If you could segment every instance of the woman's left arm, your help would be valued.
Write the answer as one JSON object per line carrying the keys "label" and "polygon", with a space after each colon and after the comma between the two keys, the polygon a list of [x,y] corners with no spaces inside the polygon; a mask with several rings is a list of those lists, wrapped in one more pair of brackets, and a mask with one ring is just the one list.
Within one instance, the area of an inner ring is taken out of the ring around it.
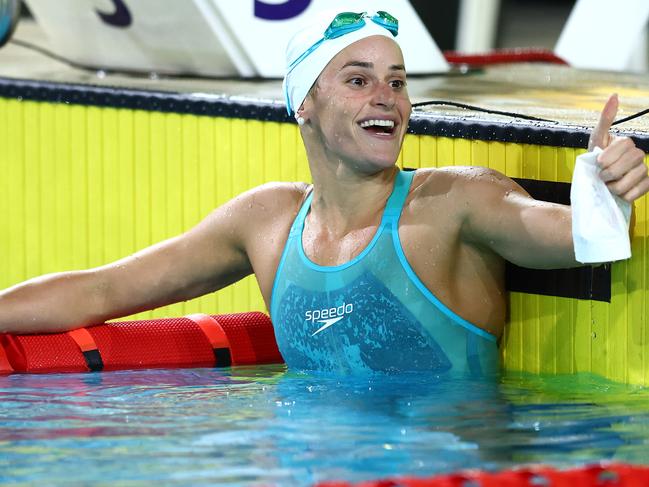
{"label": "woman's left arm", "polygon": [[[532,198],[519,186],[509,179],[492,173],[490,177],[481,177],[467,184],[470,202],[462,229],[462,236],[466,241],[488,247],[509,261],[521,266],[533,268],[562,268],[582,265],[575,260],[572,235],[572,219],[570,207],[536,200]],[[636,147],[631,138],[614,136],[609,131],[617,112],[618,100],[616,95],[612,95],[607,102],[589,141],[589,151],[597,146],[603,149],[597,159],[602,168],[601,175],[611,192],[630,202],[649,192],[649,180],[644,152]]]}

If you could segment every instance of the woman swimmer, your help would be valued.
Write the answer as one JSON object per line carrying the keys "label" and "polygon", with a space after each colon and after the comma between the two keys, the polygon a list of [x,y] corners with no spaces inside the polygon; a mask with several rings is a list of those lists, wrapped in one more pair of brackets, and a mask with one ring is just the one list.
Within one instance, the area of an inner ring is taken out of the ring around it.
{"label": "woman swimmer", "polygon": [[[112,319],[213,292],[254,272],[273,320],[281,352],[290,367],[339,371],[370,370],[417,370],[486,372],[497,368],[496,338],[501,334],[505,321],[504,260],[531,268],[561,268],[575,266],[570,207],[537,201],[504,175],[484,168],[421,169],[403,173],[395,166],[411,112],[402,53],[396,41],[397,20],[382,11],[374,15],[344,14],[324,19],[298,33],[289,43],[284,87],[289,111],[295,114],[306,149],[313,184],[269,183],[240,195],[216,210],[190,231],[111,264],[94,269],[43,276],[12,287],[0,294],[0,332],[22,333],[59,331]],[[631,202],[649,191],[644,155],[629,138],[612,136],[608,132],[617,110],[617,97],[608,99],[589,143],[605,149],[599,157],[603,177],[612,192]]]}

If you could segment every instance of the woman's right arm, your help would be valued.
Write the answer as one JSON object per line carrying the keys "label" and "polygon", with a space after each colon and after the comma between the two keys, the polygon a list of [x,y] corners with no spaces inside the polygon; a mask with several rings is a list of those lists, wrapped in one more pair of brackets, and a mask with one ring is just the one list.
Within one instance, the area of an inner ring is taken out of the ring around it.
{"label": "woman's right arm", "polygon": [[236,281],[252,272],[245,248],[244,227],[255,224],[254,206],[249,204],[249,199],[254,197],[254,190],[236,198],[217,209],[195,227],[181,235],[152,246],[116,262],[92,269],[51,274],[29,280],[0,292],[0,333],[41,333],[65,331],[177,302],[191,299],[216,290]]}

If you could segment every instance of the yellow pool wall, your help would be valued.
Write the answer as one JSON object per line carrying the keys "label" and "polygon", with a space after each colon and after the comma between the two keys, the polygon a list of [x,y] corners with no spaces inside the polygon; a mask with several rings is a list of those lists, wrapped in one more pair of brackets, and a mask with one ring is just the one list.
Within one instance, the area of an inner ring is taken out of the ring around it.
{"label": "yellow pool wall", "polygon": [[[190,228],[216,207],[241,192],[268,181],[310,181],[306,159],[297,128],[294,124],[31,101],[0,98],[0,254],[2,258],[0,289],[45,273],[103,265]],[[649,382],[646,348],[647,197],[635,202],[631,260],[612,264],[612,303],[514,293],[510,293],[509,317],[501,348],[506,370],[553,374],[591,372],[616,381],[645,385]],[[456,165],[486,165],[511,177],[570,182],[575,157],[582,149],[414,135],[407,135],[398,164],[413,167]],[[136,315],[141,318],[183,315],[196,312],[223,313],[266,309],[254,278],[247,278],[231,287],[199,299]]]}

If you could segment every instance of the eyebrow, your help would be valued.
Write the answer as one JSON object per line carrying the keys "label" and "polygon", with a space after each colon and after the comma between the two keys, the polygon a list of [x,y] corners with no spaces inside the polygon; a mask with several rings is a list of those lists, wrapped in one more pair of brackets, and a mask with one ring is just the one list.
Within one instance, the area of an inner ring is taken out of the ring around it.
{"label": "eyebrow", "polygon": [[[356,61],[351,61],[342,66],[341,71],[348,67],[358,67],[371,69],[374,68],[374,64],[370,62]],[[405,66],[402,64],[396,64],[388,67],[392,71],[405,71]]]}

